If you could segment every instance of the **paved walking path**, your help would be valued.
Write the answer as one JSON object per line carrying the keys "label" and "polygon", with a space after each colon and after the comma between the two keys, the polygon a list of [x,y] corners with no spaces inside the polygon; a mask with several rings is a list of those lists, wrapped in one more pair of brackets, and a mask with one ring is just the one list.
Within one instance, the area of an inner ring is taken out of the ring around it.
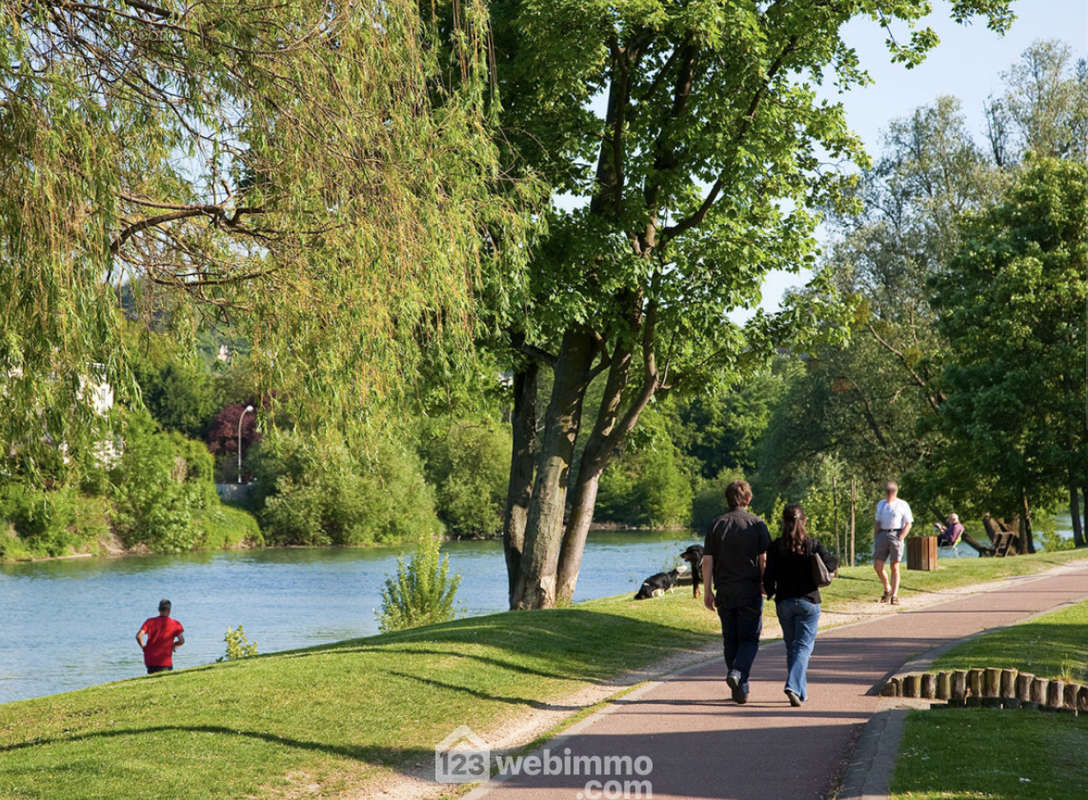
{"label": "paved walking path", "polygon": [[[809,700],[801,709],[790,708],[782,690],[786,670],[782,643],[764,644],[752,672],[750,701],[742,707],[728,701],[722,662],[703,664],[642,688],[618,700],[544,746],[554,755],[652,757],[651,779],[653,798],[730,798],[734,800],[821,799],[833,790],[852,752],[858,732],[881,704],[874,687],[914,656],[987,628],[1003,626],[1061,604],[1088,597],[1088,565],[1074,565],[1043,577],[1015,578],[1003,589],[956,597],[949,601],[820,633],[809,669]],[[587,793],[586,776],[519,776],[480,787],[469,796],[491,800],[582,800],[609,796],[606,776]],[[764,611],[774,616],[772,603]]]}

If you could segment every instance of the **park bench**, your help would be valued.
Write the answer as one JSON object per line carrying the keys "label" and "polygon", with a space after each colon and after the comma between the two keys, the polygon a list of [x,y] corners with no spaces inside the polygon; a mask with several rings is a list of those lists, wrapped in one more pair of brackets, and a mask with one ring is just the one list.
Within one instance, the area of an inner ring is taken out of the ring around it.
{"label": "park bench", "polygon": [[983,524],[990,541],[989,545],[982,545],[965,531],[962,535],[961,540],[984,557],[1002,557],[1019,552],[1019,534],[1011,530],[1003,523],[994,519],[989,515],[984,515]]}

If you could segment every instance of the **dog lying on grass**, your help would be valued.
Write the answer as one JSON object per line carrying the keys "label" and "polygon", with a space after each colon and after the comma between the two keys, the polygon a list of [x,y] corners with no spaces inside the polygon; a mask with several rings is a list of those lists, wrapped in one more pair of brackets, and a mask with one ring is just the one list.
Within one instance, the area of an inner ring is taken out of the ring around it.
{"label": "dog lying on grass", "polygon": [[651,576],[644,581],[634,599],[639,600],[648,599],[664,593],[676,585],[679,573],[678,570],[674,569],[668,572],[663,572],[657,573]]}

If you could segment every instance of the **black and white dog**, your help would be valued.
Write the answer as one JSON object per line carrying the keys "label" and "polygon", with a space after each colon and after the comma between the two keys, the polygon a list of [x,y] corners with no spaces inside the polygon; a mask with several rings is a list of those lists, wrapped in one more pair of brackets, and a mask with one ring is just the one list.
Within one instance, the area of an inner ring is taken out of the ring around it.
{"label": "black and white dog", "polygon": [[699,598],[699,587],[702,582],[702,572],[701,563],[704,553],[704,549],[702,545],[691,545],[681,554],[681,558],[689,564],[691,569],[693,590],[693,598]]}
{"label": "black and white dog", "polygon": [[648,599],[663,593],[675,586],[678,578],[678,570],[674,569],[668,572],[662,572],[652,575],[644,581],[634,599],[639,600]]}

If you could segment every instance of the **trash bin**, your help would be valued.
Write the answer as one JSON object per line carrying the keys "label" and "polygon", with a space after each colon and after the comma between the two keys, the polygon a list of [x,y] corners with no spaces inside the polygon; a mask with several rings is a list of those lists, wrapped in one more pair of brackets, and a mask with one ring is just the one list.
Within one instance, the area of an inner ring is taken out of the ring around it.
{"label": "trash bin", "polygon": [[913,570],[936,570],[938,565],[938,549],[937,536],[909,536],[906,540],[907,548],[907,568]]}

